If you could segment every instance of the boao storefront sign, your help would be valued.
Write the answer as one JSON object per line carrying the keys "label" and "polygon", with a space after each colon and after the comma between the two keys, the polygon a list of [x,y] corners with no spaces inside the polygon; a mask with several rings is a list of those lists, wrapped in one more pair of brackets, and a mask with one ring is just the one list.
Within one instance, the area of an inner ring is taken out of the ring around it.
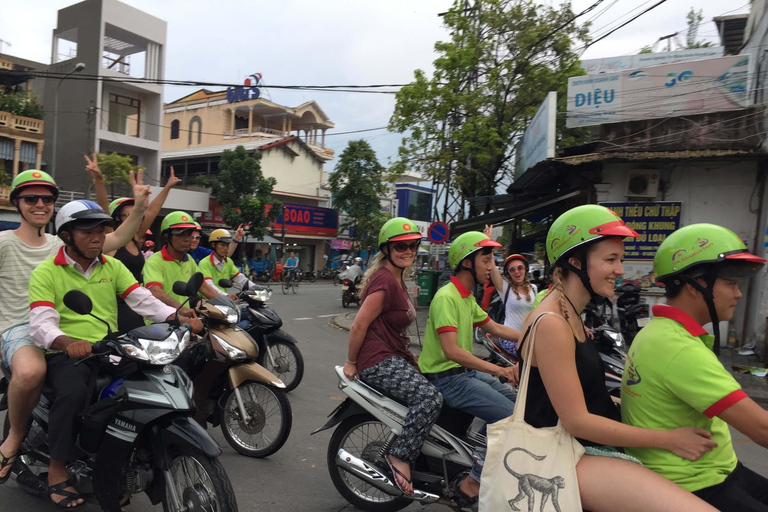
{"label": "boao storefront sign", "polygon": [[231,103],[257,99],[260,97],[260,90],[259,85],[263,76],[259,73],[256,73],[249,76],[245,79],[243,87],[231,87],[227,89],[227,101]]}

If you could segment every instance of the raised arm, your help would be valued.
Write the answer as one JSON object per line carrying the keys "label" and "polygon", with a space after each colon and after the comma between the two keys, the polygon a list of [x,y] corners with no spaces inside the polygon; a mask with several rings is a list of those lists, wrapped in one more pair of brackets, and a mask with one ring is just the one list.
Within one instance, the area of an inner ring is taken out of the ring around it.
{"label": "raised arm", "polygon": [[[490,274],[491,280],[498,293],[503,296],[503,278],[495,265],[493,265],[492,269]],[[485,235],[492,239],[493,225],[485,225],[485,228],[483,232]]]}
{"label": "raised arm", "polygon": [[234,242],[229,245],[228,252],[228,257],[232,257],[236,250],[239,242],[241,242],[244,236],[243,224],[240,224],[237,229],[233,238]]}
{"label": "raised arm", "polygon": [[155,199],[154,198],[145,211],[143,219],[137,233],[144,234],[148,228],[149,229],[159,213],[169,194],[171,189],[181,182],[181,179],[176,177],[173,166],[171,166],[169,178],[165,185]]}
{"label": "raised arm", "polygon": [[108,212],[108,208],[109,202],[103,175],[98,165],[97,154],[94,152],[91,160],[86,153],[84,157],[86,161],[86,171],[90,173],[93,183],[95,187],[96,199],[97,204],[106,212]]}
{"label": "raised arm", "polygon": [[143,171],[140,169],[135,177],[133,171],[130,171],[130,179],[134,194],[134,207],[130,215],[114,232],[107,235],[104,243],[103,250],[106,254],[125,246],[135,235],[138,229],[149,202],[150,190],[150,186],[142,184],[143,176]]}

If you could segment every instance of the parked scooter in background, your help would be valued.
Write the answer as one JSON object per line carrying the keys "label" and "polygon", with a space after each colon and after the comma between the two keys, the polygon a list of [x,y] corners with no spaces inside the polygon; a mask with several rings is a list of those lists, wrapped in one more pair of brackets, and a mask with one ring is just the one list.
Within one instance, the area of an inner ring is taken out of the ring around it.
{"label": "parked scooter in background", "polygon": [[649,305],[640,302],[640,294],[641,288],[631,283],[620,285],[616,290],[618,295],[617,304],[617,310],[619,321],[621,331],[627,344],[630,345],[641,328],[648,324],[650,320],[649,315]]}

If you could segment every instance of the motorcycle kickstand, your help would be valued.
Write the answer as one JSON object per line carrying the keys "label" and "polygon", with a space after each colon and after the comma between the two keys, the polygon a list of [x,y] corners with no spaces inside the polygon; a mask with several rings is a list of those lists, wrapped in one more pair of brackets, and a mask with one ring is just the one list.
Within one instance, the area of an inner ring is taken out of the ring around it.
{"label": "motorcycle kickstand", "polygon": [[239,387],[237,387],[234,391],[236,397],[236,401],[242,417],[244,422],[249,423],[252,418],[247,413],[244,406],[241,394]]}

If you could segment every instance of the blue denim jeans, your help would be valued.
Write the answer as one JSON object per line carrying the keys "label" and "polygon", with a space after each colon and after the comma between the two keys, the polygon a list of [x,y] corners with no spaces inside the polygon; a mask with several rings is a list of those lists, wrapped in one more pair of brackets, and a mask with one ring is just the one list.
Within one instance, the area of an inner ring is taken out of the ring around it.
{"label": "blue denim jeans", "polygon": [[[513,414],[517,392],[507,384],[503,384],[495,377],[484,372],[470,370],[462,374],[444,377],[432,380],[431,383],[440,390],[444,398],[444,403],[451,407],[473,415],[483,420],[487,423],[494,423]],[[480,480],[481,465],[476,462],[473,467],[470,476],[476,480]],[[480,433],[485,434],[486,429],[484,425]]]}

